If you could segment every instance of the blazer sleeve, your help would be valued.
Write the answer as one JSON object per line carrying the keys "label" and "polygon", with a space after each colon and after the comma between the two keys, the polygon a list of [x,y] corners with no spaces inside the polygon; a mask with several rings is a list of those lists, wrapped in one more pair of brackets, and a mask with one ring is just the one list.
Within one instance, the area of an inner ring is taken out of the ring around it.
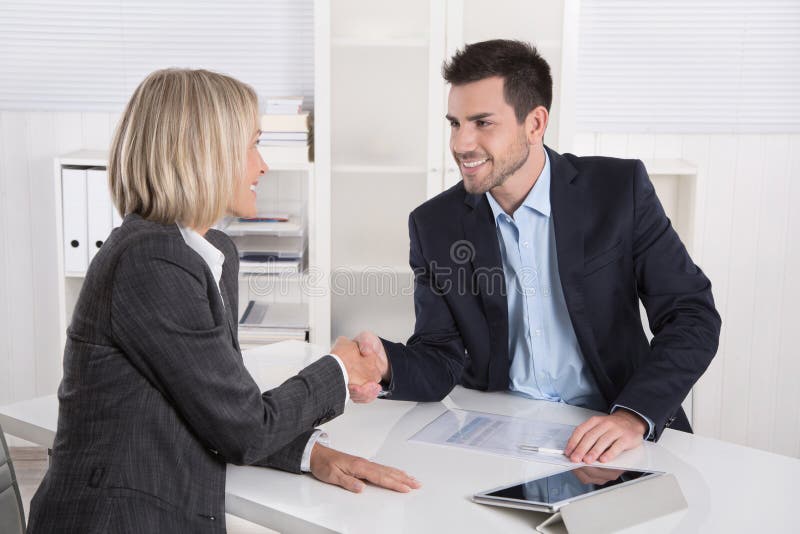
{"label": "blazer sleeve", "polygon": [[663,210],[643,164],[638,161],[635,168],[633,185],[634,219],[632,246],[637,290],[646,310],[650,327],[654,335],[648,357],[640,363],[633,375],[613,403],[628,407],[651,418],[655,424],[654,438],[658,439],[667,422],[677,411],[692,387],[709,365],[717,350],[721,324],[721,320],[715,308],[709,280],[693,262]]}
{"label": "blazer sleeve", "polygon": [[[337,362],[329,355],[310,365],[275,389],[262,393],[244,366],[240,355],[233,345],[227,320],[216,287],[210,287],[199,258],[181,243],[153,239],[132,245],[119,258],[112,284],[111,327],[114,340],[134,366],[166,397],[206,447],[227,462],[237,464],[250,464],[269,458],[283,450],[284,455],[292,453],[291,444],[314,427],[341,414],[344,408],[345,384]],[[286,466],[277,460],[275,465]]]}
{"label": "blazer sleeve", "polygon": [[465,363],[464,345],[455,320],[442,291],[437,290],[435,278],[423,254],[413,212],[409,218],[410,252],[410,265],[415,277],[414,300],[416,317],[415,332],[405,345],[382,340],[391,366],[391,381],[386,389],[388,397],[398,400],[429,401],[441,401],[459,383]]}
{"label": "blazer sleeve", "polygon": [[274,468],[298,474],[302,473],[301,467],[303,454],[310,439],[314,432],[314,429],[301,434],[287,445],[267,457],[257,461],[251,465]]}

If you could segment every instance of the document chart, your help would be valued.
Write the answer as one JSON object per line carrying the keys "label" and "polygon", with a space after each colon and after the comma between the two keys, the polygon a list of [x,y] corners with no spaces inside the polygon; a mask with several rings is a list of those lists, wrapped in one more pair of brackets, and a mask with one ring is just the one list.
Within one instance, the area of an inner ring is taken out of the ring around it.
{"label": "document chart", "polygon": [[408,440],[438,445],[452,446],[520,458],[559,464],[570,464],[569,460],[561,454],[556,454],[528,451],[520,448],[524,446],[558,450],[563,450],[570,436],[574,430],[574,426],[465,410],[453,409],[445,412],[413,436]]}

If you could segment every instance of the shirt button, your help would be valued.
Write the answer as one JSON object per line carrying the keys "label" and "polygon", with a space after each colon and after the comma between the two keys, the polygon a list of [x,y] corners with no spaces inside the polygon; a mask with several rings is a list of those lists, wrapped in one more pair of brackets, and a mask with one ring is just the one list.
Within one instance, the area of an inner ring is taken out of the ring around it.
{"label": "shirt button", "polygon": [[548,297],[550,296],[550,289],[547,287],[546,286],[543,290],[543,296]]}
{"label": "shirt button", "polygon": [[527,248],[529,246],[529,242],[528,241],[524,241],[523,243],[523,247]]}
{"label": "shirt button", "polygon": [[540,337],[541,335],[541,331],[540,329],[536,329],[534,332],[534,334],[536,337]]}

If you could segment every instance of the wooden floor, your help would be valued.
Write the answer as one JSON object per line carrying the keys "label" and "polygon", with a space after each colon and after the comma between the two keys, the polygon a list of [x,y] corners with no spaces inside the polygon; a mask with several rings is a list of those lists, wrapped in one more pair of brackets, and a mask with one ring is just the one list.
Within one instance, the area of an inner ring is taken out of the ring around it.
{"label": "wooden floor", "polygon": [[[41,481],[47,469],[47,454],[45,448],[23,447],[11,447],[10,452],[14,468],[19,484],[25,510],[25,517],[28,518],[30,501]],[[266,534],[275,533],[273,531],[233,516],[226,514],[227,533],[232,534]]]}

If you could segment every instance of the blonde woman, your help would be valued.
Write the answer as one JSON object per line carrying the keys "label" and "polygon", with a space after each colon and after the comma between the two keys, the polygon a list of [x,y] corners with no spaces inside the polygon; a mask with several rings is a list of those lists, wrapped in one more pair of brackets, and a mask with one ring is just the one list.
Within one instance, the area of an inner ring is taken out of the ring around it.
{"label": "blonde woman", "polygon": [[70,325],[64,358],[64,376],[59,389],[59,422],[50,467],[31,504],[29,532],[178,533],[225,532],[224,496],[226,463],[262,465],[294,472],[310,471],[318,478],[356,492],[363,488],[362,479],[402,492],[418,487],[418,483],[403,472],[329,449],[318,442],[314,427],[343,413],[348,385],[378,381],[376,362],[360,355],[354,343],[340,338],[331,352],[277,388],[262,393],[244,367],[237,342],[238,258],[233,242],[223,233],[209,228],[223,215],[255,216],[255,186],[268,169],[255,146],[259,133],[256,95],[250,87],[230,77],[206,71],[169,69],[152,73],[137,88],[121,118],[110,152],[109,179],[115,205],[126,216],[121,227],[113,232],[91,264]]}

